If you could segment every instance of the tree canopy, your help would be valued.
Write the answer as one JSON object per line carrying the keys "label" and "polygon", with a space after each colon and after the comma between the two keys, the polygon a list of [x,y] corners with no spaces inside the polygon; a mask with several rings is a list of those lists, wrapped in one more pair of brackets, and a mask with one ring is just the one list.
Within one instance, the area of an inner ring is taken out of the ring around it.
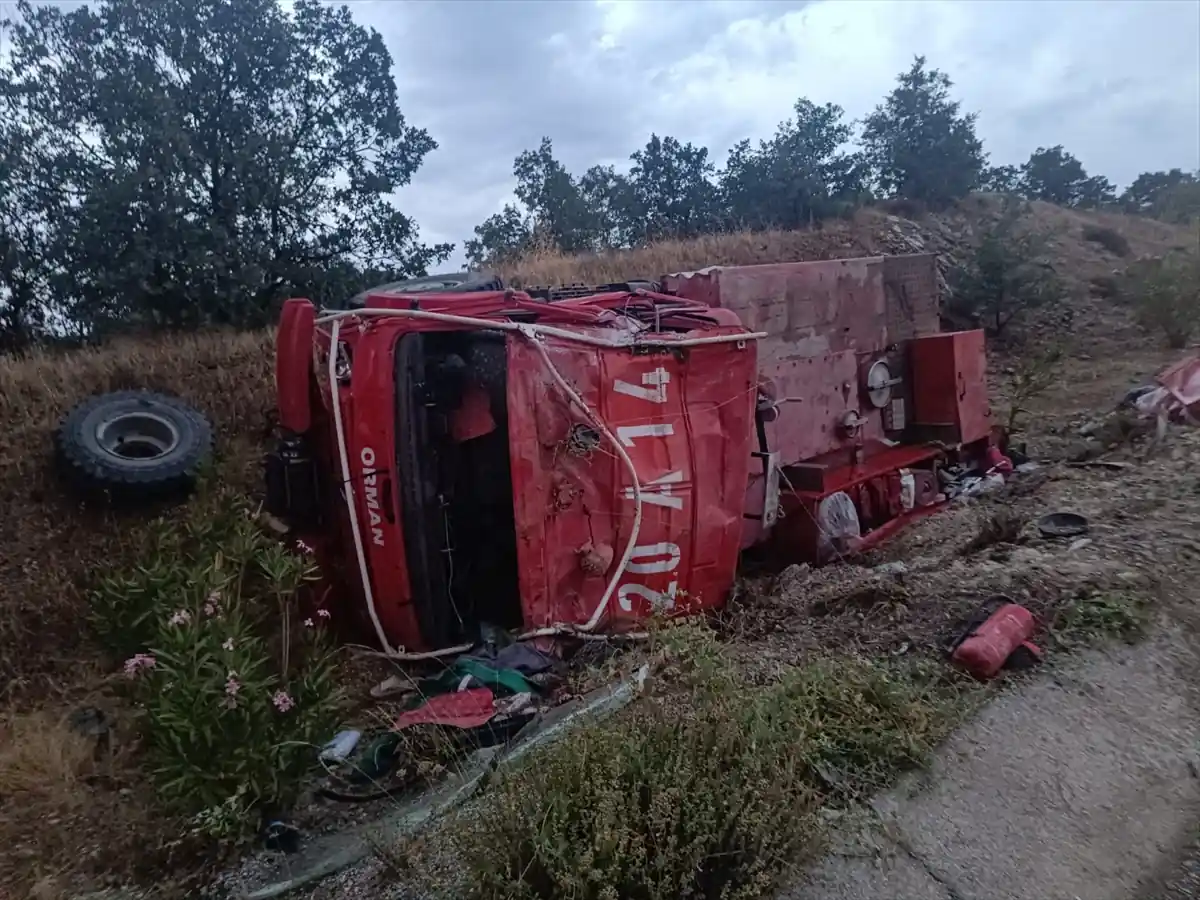
{"label": "tree canopy", "polygon": [[348,10],[311,0],[298,0],[289,15],[273,0],[110,0],[70,10],[20,1],[8,29],[11,54],[0,66],[0,121],[5,122],[0,182],[0,297],[9,343],[19,343],[55,317],[91,334],[116,325],[260,324],[269,321],[278,300],[295,290],[321,296],[352,290],[363,278],[419,274],[453,248],[420,244],[416,226],[390,199],[437,145],[425,130],[408,125],[399,108],[389,54],[379,34],[355,24]]}
{"label": "tree canopy", "polygon": [[1027,198],[1036,199],[1071,207],[1095,207],[1115,200],[1114,188],[1105,177],[1089,177],[1080,161],[1065,151],[1061,144],[1050,148],[1038,148],[1021,168],[1020,183],[1022,193]]}
{"label": "tree canopy", "polygon": [[861,141],[866,162],[877,184],[886,193],[924,202],[935,207],[945,205],[978,188],[986,163],[986,155],[975,129],[976,113],[961,113],[959,103],[950,99],[951,79],[937,69],[926,69],[926,58],[918,55],[909,70],[898,77],[897,86],[865,120]]}
{"label": "tree canopy", "polygon": [[[389,54],[379,34],[356,23],[347,9],[316,0],[299,0],[286,12],[276,0],[107,0],[70,10],[20,0],[2,27],[9,54],[0,60],[0,348],[20,347],[48,334],[95,337],[117,329],[216,325],[255,326],[271,321],[281,298],[298,293],[335,303],[373,283],[421,274],[450,255],[452,245],[428,246],[393,199],[437,145],[425,129],[409,124],[401,112]],[[730,230],[816,227],[875,199],[904,198],[936,210],[978,189],[1077,207],[1105,206],[1181,222],[1200,216],[1200,172],[1144,172],[1121,195],[1061,146],[1036,149],[1024,164],[990,164],[976,129],[976,115],[954,99],[952,79],[917,56],[877,107],[860,122],[848,122],[841,107],[800,97],[769,139],[737,141],[720,167],[707,148],[656,132],[620,166],[594,165],[577,175],[557,157],[551,136],[514,159],[515,199],[477,226],[464,247],[469,265],[493,266],[540,247],[574,254]]]}

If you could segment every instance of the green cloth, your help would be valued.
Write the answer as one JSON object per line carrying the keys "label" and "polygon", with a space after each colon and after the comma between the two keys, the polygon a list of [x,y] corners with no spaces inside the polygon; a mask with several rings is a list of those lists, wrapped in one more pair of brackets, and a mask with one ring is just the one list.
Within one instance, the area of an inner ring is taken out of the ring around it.
{"label": "green cloth", "polygon": [[439,675],[421,680],[418,686],[418,697],[423,698],[456,691],[463,678],[471,676],[482,685],[493,689],[502,688],[507,694],[536,693],[536,689],[521,673],[514,670],[495,669],[475,659],[460,658],[449,668]]}

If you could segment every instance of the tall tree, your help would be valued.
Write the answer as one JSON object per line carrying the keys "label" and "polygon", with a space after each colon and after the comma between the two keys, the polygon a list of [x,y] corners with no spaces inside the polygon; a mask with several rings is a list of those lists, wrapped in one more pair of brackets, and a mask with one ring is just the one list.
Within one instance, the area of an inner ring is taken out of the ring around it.
{"label": "tall tree", "polygon": [[909,70],[898,77],[897,86],[864,122],[862,141],[863,152],[877,184],[885,193],[925,202],[936,207],[950,203],[978,187],[987,158],[975,131],[976,114],[961,114],[959,103],[950,99],[951,80],[939,70],[926,68],[926,57],[918,56]]}
{"label": "tall tree", "polygon": [[587,170],[578,182],[584,200],[594,217],[593,223],[594,237],[597,248],[608,248],[626,246],[629,228],[629,213],[634,207],[633,190],[629,177],[616,171],[614,167],[596,165]]}
{"label": "tall tree", "polygon": [[633,244],[665,238],[687,238],[714,230],[720,220],[717,192],[712,179],[714,168],[706,148],[684,143],[670,136],[662,138],[653,133],[645,147],[631,154],[632,165],[628,178],[620,213],[626,243]]}
{"label": "tall tree", "polygon": [[1010,194],[1019,192],[1021,187],[1020,178],[1020,171],[1017,167],[1010,165],[999,166],[986,168],[981,178],[980,187],[983,190],[998,193]]}
{"label": "tall tree", "polygon": [[[1176,168],[1168,171],[1147,172],[1141,173],[1121,195],[1120,200],[1122,204],[1128,211],[1160,217],[1164,212],[1170,212],[1173,200],[1186,194],[1188,188],[1200,184],[1200,173],[1194,174]],[[1199,204],[1194,212],[1200,212]]]}
{"label": "tall tree", "polygon": [[794,106],[795,118],[783,121],[770,141],[760,141],[757,149],[746,139],[733,147],[720,179],[721,194],[729,226],[753,228],[797,228],[812,225],[837,212],[861,191],[861,176],[858,157],[846,151],[852,132],[841,107],[831,104],[819,106],[801,97]]}
{"label": "tall tree", "polygon": [[466,241],[464,247],[468,265],[478,268],[510,261],[518,257],[530,248],[533,240],[533,229],[530,217],[513,204],[505,204],[502,211],[489,217],[482,223],[474,228],[475,237]]}
{"label": "tall tree", "polygon": [[355,24],[348,10],[312,0],[298,0],[288,14],[273,0],[109,0],[67,11],[20,0],[11,30],[11,55],[0,64],[0,112],[24,134],[22,165],[57,177],[69,202],[55,224],[59,294],[75,318],[95,328],[130,320],[141,324],[262,323],[292,286],[322,283],[325,268],[375,269],[396,276],[420,273],[453,248],[419,244],[416,226],[390,200],[395,189],[406,184],[435,143],[425,130],[408,125],[398,107],[390,57],[379,34]]}
{"label": "tall tree", "polygon": [[592,248],[595,241],[595,217],[584,197],[576,180],[554,156],[551,138],[544,137],[538,149],[522,152],[514,161],[514,174],[517,179],[516,196],[532,216],[535,237],[540,236],[565,252],[578,252]]}
{"label": "tall tree", "polygon": [[1021,190],[1028,199],[1037,199],[1070,207],[1095,207],[1114,200],[1114,191],[1107,179],[1100,176],[1089,177],[1081,162],[1060,145],[1049,148],[1038,148],[1021,168]]}

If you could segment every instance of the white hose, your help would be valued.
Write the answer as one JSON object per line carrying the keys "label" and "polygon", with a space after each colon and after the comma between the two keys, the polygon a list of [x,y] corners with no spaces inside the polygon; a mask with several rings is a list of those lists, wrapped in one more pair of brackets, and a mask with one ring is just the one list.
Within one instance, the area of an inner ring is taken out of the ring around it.
{"label": "white hose", "polygon": [[429,660],[466,652],[473,645],[463,645],[415,654],[393,650],[388,643],[376,611],[351,483],[346,439],[340,411],[339,384],[336,375],[337,341],[342,318],[370,315],[421,319],[492,330],[515,332],[531,342],[557,385],[577,408],[586,415],[613,447],[618,457],[629,472],[635,504],[633,525],[625,551],[590,618],[583,625],[557,624],[518,635],[517,640],[568,634],[587,635],[599,625],[612,596],[634,553],[642,519],[642,489],[636,468],[621,443],[599,416],[567,382],[550,358],[541,337],[556,337],[566,341],[593,346],[622,349],[638,345],[693,346],[754,340],[767,336],[764,332],[718,335],[696,338],[647,340],[643,335],[629,335],[622,339],[611,340],[551,326],[500,321],[419,310],[365,309],[328,313],[318,318],[316,324],[332,323],[329,370],[335,429],[358,564],[369,613],[387,658],[403,661]]}

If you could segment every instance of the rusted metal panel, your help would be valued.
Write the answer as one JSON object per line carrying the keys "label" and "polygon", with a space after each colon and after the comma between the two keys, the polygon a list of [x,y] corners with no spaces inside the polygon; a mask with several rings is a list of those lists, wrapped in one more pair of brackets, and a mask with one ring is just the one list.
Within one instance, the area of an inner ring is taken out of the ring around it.
{"label": "rusted metal panel", "polygon": [[[769,448],[780,452],[780,465],[787,466],[852,444],[838,427],[846,413],[857,410],[867,419],[861,438],[883,438],[883,427],[878,414],[864,407],[859,396],[859,360],[862,355],[882,351],[888,344],[883,257],[717,268],[664,278],[668,289],[685,297],[729,309],[750,329],[768,334],[759,343],[759,375],[782,405],[777,420],[766,425]],[[751,484],[748,496],[762,496],[762,485]]]}
{"label": "rusted metal panel", "polygon": [[883,282],[887,312],[886,317],[887,335],[889,342],[895,343],[938,332],[940,326],[936,258],[934,254],[884,257],[883,262]]}
{"label": "rusted metal panel", "polygon": [[1200,358],[1189,357],[1171,366],[1157,377],[1157,381],[1164,387],[1186,408],[1194,415],[1200,413]]}
{"label": "rusted metal panel", "polygon": [[[742,531],[743,500],[752,449],[755,370],[754,342],[690,347],[686,353],[631,354],[626,351],[550,341],[547,348],[557,368],[617,435],[637,470],[644,489],[641,524],[632,560],[607,606],[607,627],[630,625],[654,612],[681,613],[716,607],[724,601],[735,569]],[[509,342],[509,423],[523,618],[529,628],[586,620],[601,598],[615,561],[620,558],[629,540],[634,511],[631,481],[611,448],[597,438],[581,445],[572,432],[591,427],[553,383],[535,348],[525,341]]]}
{"label": "rusted metal panel", "polygon": [[924,336],[913,341],[912,348],[914,407],[914,424],[931,438],[968,443],[988,437],[993,424],[987,394],[985,341],[983,331],[976,330]]}

